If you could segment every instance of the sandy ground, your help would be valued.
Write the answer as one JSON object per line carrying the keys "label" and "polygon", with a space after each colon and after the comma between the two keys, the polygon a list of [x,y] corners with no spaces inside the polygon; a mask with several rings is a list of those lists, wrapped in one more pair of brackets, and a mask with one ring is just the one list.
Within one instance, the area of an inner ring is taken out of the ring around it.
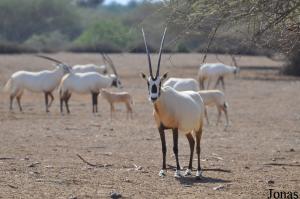
{"label": "sandy ground", "polygon": [[[300,95],[299,91],[300,83],[299,79],[276,75],[275,71],[250,71],[242,70],[238,78],[226,78],[227,87],[225,92],[229,106],[230,127],[224,132],[224,124],[215,125],[217,113],[214,108],[209,109],[211,125],[205,125],[201,145],[201,163],[204,171],[202,180],[197,180],[193,177],[173,178],[173,169],[175,161],[172,150],[172,132],[166,132],[168,150],[167,155],[168,173],[163,179],[158,176],[162,160],[160,139],[152,114],[152,105],[147,100],[147,91],[146,84],[138,75],[140,71],[147,72],[146,57],[142,55],[132,55],[125,54],[111,56],[119,70],[125,90],[134,96],[134,118],[127,120],[124,107],[120,104],[112,122],[109,117],[109,105],[100,97],[99,113],[93,115],[90,96],[73,95],[70,101],[71,115],[61,115],[59,111],[58,92],[54,92],[56,99],[48,115],[44,110],[44,98],[42,94],[25,93],[22,99],[24,113],[20,113],[14,103],[14,112],[8,112],[8,96],[0,93],[0,198],[108,198],[113,191],[120,193],[124,198],[243,198],[268,198],[270,188],[279,191],[300,192]],[[32,70],[51,69],[51,63],[29,55],[1,55],[0,60],[0,86],[2,87],[11,74],[18,70]],[[196,77],[197,68],[203,56],[196,54],[189,55],[167,55],[163,57],[162,72],[169,71],[169,76],[184,77]],[[71,64],[93,62],[101,63],[101,56],[94,54],[71,54],[61,53],[50,55]],[[279,67],[283,64],[275,62],[263,57],[242,57],[238,59],[239,66],[275,66]],[[182,168],[188,165],[189,153],[188,140],[183,136],[179,136],[179,156]],[[97,167],[87,165],[76,155],[78,154],[91,163],[101,165]],[[224,62],[230,64],[230,57],[220,56]],[[214,56],[209,56],[207,62],[216,61]]]}

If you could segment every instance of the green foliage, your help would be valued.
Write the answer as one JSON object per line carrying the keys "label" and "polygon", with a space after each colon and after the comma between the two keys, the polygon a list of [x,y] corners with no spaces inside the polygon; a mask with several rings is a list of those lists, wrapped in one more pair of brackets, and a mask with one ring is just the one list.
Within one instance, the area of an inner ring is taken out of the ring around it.
{"label": "green foliage", "polygon": [[92,25],[83,32],[75,41],[75,45],[78,45],[93,46],[106,43],[110,43],[111,45],[121,49],[125,49],[128,45],[130,43],[134,40],[135,36],[134,32],[129,30],[129,28],[125,26],[120,22],[119,21],[115,21],[103,20]]}
{"label": "green foliage", "polygon": [[40,35],[41,34],[58,30],[63,34],[69,35],[71,39],[78,35],[80,31],[80,24],[78,23],[79,19],[77,14],[74,10],[74,7],[70,4],[69,0],[21,0],[0,0],[0,31],[1,37],[9,41],[13,41],[22,42],[26,40],[34,34]]}
{"label": "green foliage", "polygon": [[65,46],[69,43],[66,35],[64,35],[58,31],[54,31],[54,32],[47,33],[39,35],[34,34],[27,40],[24,43],[25,46],[28,46],[38,51],[43,52],[51,52],[61,50],[63,50]]}

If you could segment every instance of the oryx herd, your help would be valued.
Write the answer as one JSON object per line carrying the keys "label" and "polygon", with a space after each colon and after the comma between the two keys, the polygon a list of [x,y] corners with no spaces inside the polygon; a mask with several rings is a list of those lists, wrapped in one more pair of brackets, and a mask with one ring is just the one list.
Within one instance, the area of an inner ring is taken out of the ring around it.
{"label": "oryx herd", "polygon": [[[206,106],[216,106],[218,111],[217,124],[223,111],[226,118],[226,128],[229,124],[227,112],[228,105],[225,99],[224,92],[217,90],[205,90],[204,81],[208,81],[206,89],[208,89],[212,79],[217,78],[215,89],[221,81],[223,91],[225,87],[224,77],[230,74],[235,74],[240,70],[234,66],[230,66],[220,63],[210,63],[203,64],[199,67],[197,80],[190,78],[181,78],[171,77],[167,79],[168,73],[160,75],[160,69],[161,57],[167,28],[164,31],[161,41],[156,72],[153,74],[151,59],[144,31],[142,28],[142,33],[145,46],[148,63],[149,75],[141,73],[141,77],[146,80],[149,98],[153,105],[153,112],[155,121],[161,138],[163,159],[161,171],[159,173],[160,176],[166,176],[166,149],[165,130],[170,129],[173,131],[173,150],[176,160],[176,166],[175,177],[181,177],[178,155],[178,137],[179,133],[185,135],[189,143],[190,149],[190,157],[188,167],[184,175],[192,175],[192,164],[195,145],[196,145],[197,165],[196,177],[200,179],[202,171],[200,164],[200,144],[204,123],[204,116],[206,119],[206,123],[209,123],[207,115]],[[19,110],[23,111],[21,103],[21,99],[24,90],[43,93],[45,98],[45,109],[47,113],[54,100],[53,92],[57,87],[59,91],[60,109],[62,114],[65,106],[67,113],[70,113],[69,103],[72,93],[85,94],[90,94],[92,98],[92,112],[98,112],[98,98],[99,94],[110,104],[111,116],[114,111],[114,103],[125,103],[127,111],[132,118],[132,96],[127,92],[112,92],[108,89],[112,87],[122,88],[120,77],[112,60],[108,55],[102,53],[102,57],[105,64],[100,66],[93,64],[71,66],[59,60],[43,55],[37,55],[38,57],[55,62],[56,66],[55,70],[46,70],[38,72],[18,71],[12,74],[4,87],[4,91],[8,93],[10,102],[9,109],[13,110],[13,102],[16,97]],[[107,65],[112,69],[113,74],[108,74]]]}

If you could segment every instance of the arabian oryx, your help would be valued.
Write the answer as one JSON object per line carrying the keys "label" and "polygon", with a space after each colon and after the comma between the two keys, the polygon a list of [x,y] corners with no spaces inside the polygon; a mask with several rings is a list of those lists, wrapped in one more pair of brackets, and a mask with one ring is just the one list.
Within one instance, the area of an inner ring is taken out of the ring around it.
{"label": "arabian oryx", "polygon": [[200,94],[194,91],[184,91],[180,92],[170,87],[164,87],[160,84],[167,78],[167,73],[161,76],[159,72],[162,52],[166,30],[165,30],[161,42],[156,75],[153,77],[150,55],[148,49],[144,31],[142,30],[148,61],[150,76],[146,76],[143,72],[141,75],[146,81],[148,86],[149,98],[153,105],[154,112],[154,116],[158,129],[161,138],[163,159],[162,168],[158,175],[162,176],[166,176],[166,147],[165,134],[164,130],[168,129],[172,129],[173,133],[173,141],[174,143],[173,150],[176,160],[176,168],[175,177],[181,177],[179,160],[178,157],[178,132],[182,133],[188,139],[190,147],[190,158],[188,168],[185,173],[185,175],[192,175],[192,165],[195,142],[194,135],[196,139],[196,148],[198,159],[198,164],[196,176],[199,179],[201,175],[200,158],[200,143],[202,132],[204,112],[204,105]]}

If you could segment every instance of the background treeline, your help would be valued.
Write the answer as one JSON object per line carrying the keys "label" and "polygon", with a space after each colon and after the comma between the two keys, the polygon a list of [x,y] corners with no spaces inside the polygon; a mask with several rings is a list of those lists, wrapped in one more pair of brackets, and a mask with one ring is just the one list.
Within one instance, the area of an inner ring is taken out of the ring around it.
{"label": "background treeline", "polygon": [[[132,2],[125,6],[116,4],[106,5],[102,5],[103,1],[92,0],[88,1],[60,0],[28,0],[24,1],[16,0],[0,0],[0,53],[44,52],[68,51],[77,52],[144,52],[144,47],[141,35],[141,27],[145,27],[145,31],[148,35],[150,50],[155,51],[159,46],[161,33],[167,20],[168,14],[161,3],[153,3],[146,1],[140,3]],[[170,52],[204,52],[208,44],[208,39],[212,28],[208,19],[206,26],[200,27],[201,31],[193,32],[182,32],[181,24],[171,25],[169,27],[165,51]],[[242,24],[234,27],[228,27],[222,31],[216,36],[209,49],[209,52],[247,54],[255,55],[260,54],[270,54],[272,51],[268,49],[258,47],[250,43],[246,35],[239,34],[239,30],[244,28]]]}

